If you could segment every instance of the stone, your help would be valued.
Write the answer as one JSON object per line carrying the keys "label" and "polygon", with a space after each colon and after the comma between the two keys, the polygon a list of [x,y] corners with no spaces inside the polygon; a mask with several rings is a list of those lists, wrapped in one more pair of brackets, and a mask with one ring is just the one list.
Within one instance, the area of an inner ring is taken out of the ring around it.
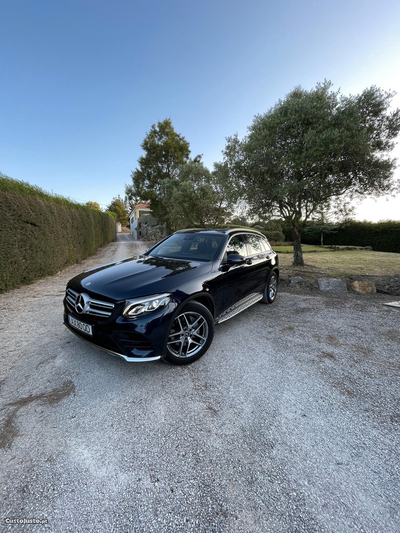
{"label": "stone", "polygon": [[376,287],[377,291],[381,293],[393,295],[400,295],[400,275],[393,275],[389,276],[384,276],[378,277],[374,280]]}
{"label": "stone", "polygon": [[[361,275],[356,278],[351,276],[347,279],[350,288],[351,283],[357,281],[361,281],[370,282],[374,284],[376,289],[376,292],[380,293],[393,295],[400,296],[400,274],[395,274],[393,275],[378,276],[374,275]],[[399,263],[399,270],[400,268],[400,261]]]}
{"label": "stone", "polygon": [[299,284],[304,282],[303,278],[299,277],[291,277],[290,280],[290,285],[292,285]]}
{"label": "stone", "polygon": [[349,283],[349,285],[350,289],[354,292],[366,294],[370,294],[378,292],[377,291],[375,284],[373,282],[365,281],[354,281]]}
{"label": "stone", "polygon": [[318,285],[320,290],[323,291],[339,293],[343,293],[347,292],[347,286],[345,282],[339,279],[333,278],[319,278],[318,281]]}

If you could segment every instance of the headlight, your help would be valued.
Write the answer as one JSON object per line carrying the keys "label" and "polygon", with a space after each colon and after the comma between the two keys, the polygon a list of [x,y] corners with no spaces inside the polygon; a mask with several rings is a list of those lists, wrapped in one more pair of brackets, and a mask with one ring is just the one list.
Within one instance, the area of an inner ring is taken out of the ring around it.
{"label": "headlight", "polygon": [[133,300],[127,300],[125,303],[125,307],[122,315],[127,318],[135,318],[144,314],[158,310],[166,306],[169,302],[171,298],[171,294],[162,294],[160,295],[156,295],[149,297],[141,298]]}

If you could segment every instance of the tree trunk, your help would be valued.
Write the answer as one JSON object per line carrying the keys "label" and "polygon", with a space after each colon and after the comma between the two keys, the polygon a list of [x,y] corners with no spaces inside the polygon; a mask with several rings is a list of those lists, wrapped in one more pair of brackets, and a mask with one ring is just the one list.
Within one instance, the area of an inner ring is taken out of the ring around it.
{"label": "tree trunk", "polygon": [[294,243],[294,247],[293,266],[304,266],[303,254],[301,244],[301,231],[299,231],[295,228],[292,228],[291,232],[292,232],[293,239]]}

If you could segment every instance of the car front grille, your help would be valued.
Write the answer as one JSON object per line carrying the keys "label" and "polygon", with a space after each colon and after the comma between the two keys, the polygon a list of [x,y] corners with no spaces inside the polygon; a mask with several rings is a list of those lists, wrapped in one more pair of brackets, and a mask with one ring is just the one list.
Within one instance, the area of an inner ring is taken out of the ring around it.
{"label": "car front grille", "polygon": [[[95,317],[106,318],[110,317],[114,308],[114,304],[107,302],[94,299],[90,298],[87,294],[83,294],[84,298],[84,310],[79,313],[84,314],[90,315]],[[77,301],[80,293],[76,292],[70,288],[67,288],[66,293],[66,300],[70,307],[72,311],[77,311],[76,306]]]}

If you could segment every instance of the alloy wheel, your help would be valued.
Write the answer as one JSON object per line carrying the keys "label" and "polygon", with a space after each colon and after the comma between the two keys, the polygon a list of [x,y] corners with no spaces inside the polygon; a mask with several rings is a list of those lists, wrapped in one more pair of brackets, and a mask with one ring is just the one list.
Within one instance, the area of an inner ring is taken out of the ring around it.
{"label": "alloy wheel", "polygon": [[270,301],[273,301],[275,299],[277,292],[277,278],[275,274],[273,274],[270,279],[269,281],[268,288],[268,294]]}
{"label": "alloy wheel", "polygon": [[209,332],[208,324],[205,318],[202,314],[191,311],[183,313],[176,317],[169,334],[167,345],[167,349],[174,357],[181,358],[185,358],[192,357],[198,353],[203,347],[207,340]]}

